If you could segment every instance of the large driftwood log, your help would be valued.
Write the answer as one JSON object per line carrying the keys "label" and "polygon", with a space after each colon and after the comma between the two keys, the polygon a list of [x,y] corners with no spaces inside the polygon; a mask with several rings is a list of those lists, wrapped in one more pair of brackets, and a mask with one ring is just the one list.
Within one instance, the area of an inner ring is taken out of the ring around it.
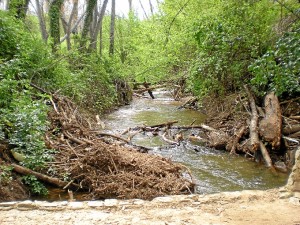
{"label": "large driftwood log", "polygon": [[273,149],[278,149],[280,146],[281,135],[282,125],[282,115],[280,107],[280,104],[277,97],[274,92],[270,92],[272,93],[267,94],[264,101],[265,111],[265,116],[261,121],[259,127],[259,133],[262,139],[272,144]]}
{"label": "large driftwood log", "polygon": [[248,87],[245,84],[244,88],[245,87],[248,97],[250,103],[251,113],[251,119],[249,127],[250,133],[251,149],[253,152],[257,151],[260,145],[260,142],[258,134],[258,115],[254,98],[251,93]]}

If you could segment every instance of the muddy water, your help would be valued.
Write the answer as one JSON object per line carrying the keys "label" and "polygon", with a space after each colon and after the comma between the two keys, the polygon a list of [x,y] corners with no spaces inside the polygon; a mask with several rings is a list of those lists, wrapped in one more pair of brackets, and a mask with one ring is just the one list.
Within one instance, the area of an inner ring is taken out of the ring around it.
{"label": "muddy water", "polygon": [[[135,144],[152,148],[151,153],[161,155],[186,165],[191,170],[197,185],[196,191],[199,193],[210,193],[224,191],[234,191],[248,189],[267,189],[281,186],[285,184],[287,179],[287,174],[275,174],[268,170],[263,165],[259,165],[242,157],[229,156],[227,153],[204,147],[203,143],[195,142],[184,142],[177,146],[172,146],[163,141],[159,136],[154,136],[150,133],[135,135],[132,141]],[[178,125],[189,125],[194,121],[194,125],[201,124],[206,116],[194,110],[181,109],[177,109],[181,103],[175,102],[169,97],[167,91],[161,91],[159,92],[154,92],[156,99],[134,99],[131,105],[123,107],[108,116],[105,121],[107,132],[116,133],[121,133],[130,127],[135,127],[141,125],[153,125],[170,121],[178,120]],[[189,130],[184,133],[184,137],[191,134],[197,134],[200,130]]]}

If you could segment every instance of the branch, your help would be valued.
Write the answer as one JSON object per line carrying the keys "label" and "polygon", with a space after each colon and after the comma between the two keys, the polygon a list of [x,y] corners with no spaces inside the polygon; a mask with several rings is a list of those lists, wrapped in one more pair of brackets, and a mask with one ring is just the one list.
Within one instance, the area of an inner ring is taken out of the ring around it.
{"label": "branch", "polygon": [[171,28],[177,17],[183,10],[188,4],[190,1],[191,0],[187,0],[187,2],[181,7],[173,18],[169,26],[167,33],[167,35],[164,47],[168,44],[170,33]]}

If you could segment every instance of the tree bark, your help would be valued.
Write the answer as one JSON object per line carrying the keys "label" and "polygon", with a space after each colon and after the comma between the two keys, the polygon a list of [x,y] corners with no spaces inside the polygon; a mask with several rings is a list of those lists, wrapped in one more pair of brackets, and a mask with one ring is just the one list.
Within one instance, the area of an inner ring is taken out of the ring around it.
{"label": "tree bark", "polygon": [[250,134],[251,148],[253,152],[257,151],[260,145],[260,142],[258,134],[258,115],[256,107],[255,101],[248,87],[245,84],[244,88],[245,87],[248,97],[250,103],[251,113],[252,111],[251,117],[250,126],[249,124]]}
{"label": "tree bark", "polygon": [[115,36],[114,38],[115,34],[115,0],[112,0],[111,16],[110,31],[110,40],[109,53],[110,55],[114,55],[114,42]]}
{"label": "tree bark", "polygon": [[86,12],[86,16],[84,22],[80,44],[80,50],[82,51],[86,50],[87,37],[92,20],[94,8],[95,8],[97,0],[88,0]]}
{"label": "tree bark", "polygon": [[60,179],[51,177],[48,176],[37,172],[21,166],[20,165],[12,164],[11,164],[15,172],[25,175],[32,175],[36,177],[38,179],[44,182],[54,185],[58,187],[64,187],[69,183],[67,182],[61,181]]}
{"label": "tree bark", "polygon": [[141,1],[142,0],[139,0],[140,5],[144,13],[145,18],[148,20],[148,16]]}
{"label": "tree bark", "polygon": [[281,135],[282,125],[282,115],[280,107],[280,104],[276,95],[273,92],[268,94],[265,98],[264,102],[265,108],[265,116],[260,122],[259,129],[259,133],[262,139],[272,144],[273,149],[278,149],[280,146],[280,142],[282,134]]}
{"label": "tree bark", "polygon": [[46,25],[43,12],[42,7],[39,2],[39,0],[35,0],[36,4],[36,12],[38,17],[40,30],[41,32],[43,41],[46,43],[48,38],[48,34],[47,32]]}
{"label": "tree bark", "polygon": [[272,161],[266,148],[264,144],[260,141],[260,149],[265,162],[267,167],[271,168],[273,167],[272,162]]}
{"label": "tree bark", "polygon": [[230,154],[235,154],[236,152],[237,145],[239,141],[243,135],[246,129],[246,127],[244,126],[242,126],[235,135],[234,139],[233,140],[232,146],[230,152]]}
{"label": "tree bark", "polygon": [[100,11],[98,21],[97,19],[96,25],[91,37],[91,42],[89,48],[89,50],[96,50],[97,48],[97,41],[98,35],[100,30],[102,30],[102,23],[105,13],[108,1],[109,0],[104,0]]}
{"label": "tree bark", "polygon": [[152,17],[154,13],[154,11],[153,5],[151,1],[152,0],[149,0],[149,4]]}
{"label": "tree bark", "polygon": [[283,132],[284,135],[289,135],[300,131],[300,124],[295,124],[293,125],[286,125],[288,126],[284,127]]}
{"label": "tree bark", "polygon": [[50,5],[49,13],[50,21],[50,35],[53,40],[52,49],[53,52],[56,52],[58,47],[59,47],[60,41],[60,22],[59,24],[60,16],[60,9],[63,2],[63,0],[53,0]]}
{"label": "tree bark", "polygon": [[132,0],[128,0],[129,6],[129,12],[133,12]]}

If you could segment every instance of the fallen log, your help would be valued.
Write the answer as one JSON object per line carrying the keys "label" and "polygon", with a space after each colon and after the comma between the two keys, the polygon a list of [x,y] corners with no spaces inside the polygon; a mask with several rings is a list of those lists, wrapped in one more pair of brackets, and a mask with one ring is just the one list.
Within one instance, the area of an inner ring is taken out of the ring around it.
{"label": "fallen log", "polygon": [[157,85],[152,87],[135,90],[133,91],[138,94],[148,91],[146,92],[150,91],[154,90],[154,89],[166,87],[168,85]]}
{"label": "fallen log", "polygon": [[288,136],[291,138],[298,138],[299,140],[300,136],[300,131],[294,133]]}
{"label": "fallen log", "polygon": [[108,136],[122,141],[128,144],[130,143],[130,141],[126,139],[116,135],[102,132],[97,132],[96,134],[100,136]]}
{"label": "fallen log", "polygon": [[187,105],[191,105],[195,103],[195,102],[199,100],[195,97],[189,99],[176,109],[181,109],[185,107]]}
{"label": "fallen log", "polygon": [[250,133],[251,149],[253,152],[257,151],[260,145],[260,142],[258,134],[258,115],[254,98],[251,93],[248,87],[245,84],[244,88],[245,87],[248,97],[250,103],[251,113],[251,119],[249,127]]}
{"label": "fallen log", "polygon": [[295,124],[293,125],[289,125],[285,127],[284,126],[283,133],[285,135],[289,135],[300,131],[300,124]]}
{"label": "fallen log", "polygon": [[179,143],[175,141],[171,140],[166,137],[167,133],[166,131],[162,136],[163,140],[170,144],[174,144],[178,145]]}
{"label": "fallen log", "polygon": [[211,127],[204,124],[202,124],[200,125],[184,126],[173,126],[169,128],[172,129],[202,129],[212,132],[218,132],[217,130]]}
{"label": "fallen log", "polygon": [[300,120],[300,116],[291,116],[288,118],[296,120]]}
{"label": "fallen log", "polygon": [[267,167],[272,168],[273,168],[273,166],[272,161],[266,148],[264,144],[260,141],[259,144],[260,144],[260,148],[262,155]]}
{"label": "fallen log", "polygon": [[37,172],[24,167],[16,164],[11,164],[11,167],[12,165],[14,171],[23,175],[32,175],[36,177],[39,180],[62,188],[68,185],[74,185],[78,187],[78,185],[74,184],[75,183],[69,184],[69,182],[65,182],[57,178],[50,177],[48,176]]}
{"label": "fallen log", "polygon": [[267,94],[264,100],[265,112],[265,117],[260,121],[259,128],[259,132],[260,136],[263,140],[268,142],[271,143],[273,149],[277,149],[281,146],[280,145],[282,126],[282,115],[280,107],[280,104],[278,99],[274,92],[270,92],[272,93]]}

